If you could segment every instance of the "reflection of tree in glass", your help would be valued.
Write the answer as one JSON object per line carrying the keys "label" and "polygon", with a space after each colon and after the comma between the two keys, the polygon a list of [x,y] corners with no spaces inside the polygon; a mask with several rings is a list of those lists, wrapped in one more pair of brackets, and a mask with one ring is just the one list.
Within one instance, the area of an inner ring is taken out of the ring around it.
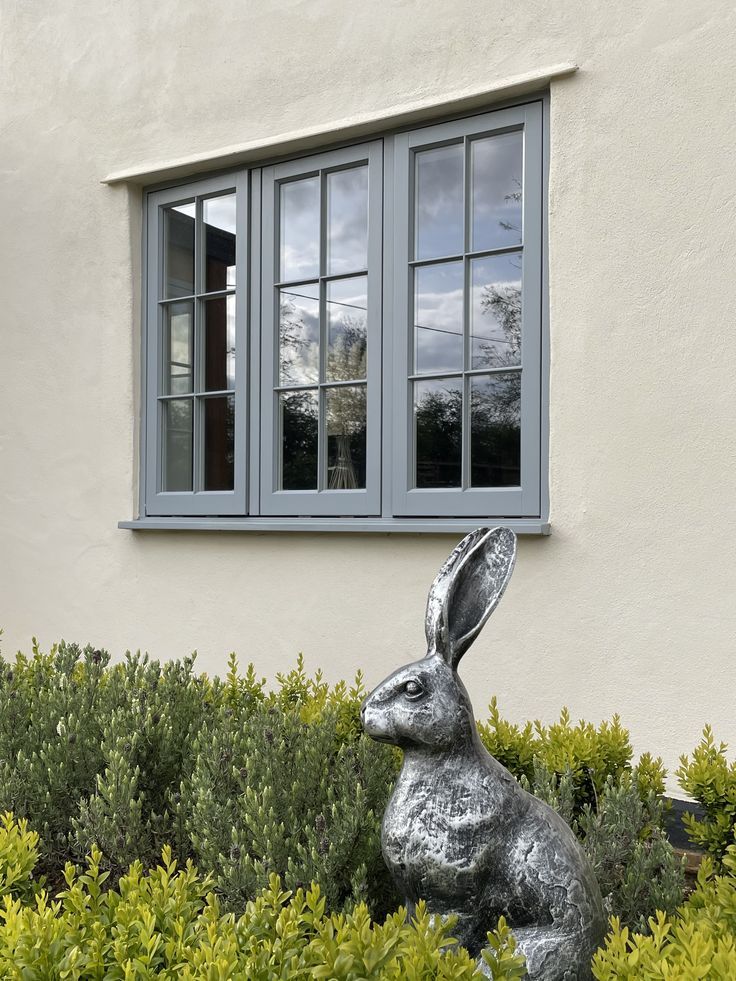
{"label": "reflection of tree in glass", "polygon": [[[341,386],[329,390],[327,402],[328,465],[328,484],[331,489],[353,489],[364,485],[366,418],[365,388],[361,386]],[[346,380],[356,380],[366,378],[366,342],[365,319],[346,314],[340,320],[338,332],[328,352],[328,376],[333,379]]]}
{"label": "reflection of tree in glass", "polygon": [[[485,364],[491,367],[517,366],[521,364],[522,305],[520,284],[505,284],[501,286],[492,284],[483,288],[480,302],[482,312],[490,315],[503,331],[504,343],[500,345],[498,339],[479,342],[479,348],[483,352]],[[507,385],[499,395],[498,415],[502,416],[518,418],[520,403],[520,385]]]}
{"label": "reflection of tree in glass", "polygon": [[448,385],[444,388],[426,389],[419,398],[416,409],[416,486],[420,488],[461,486],[462,412],[462,391],[457,387]]}
{"label": "reflection of tree in glass", "polygon": [[[280,301],[279,344],[279,370],[282,384],[294,384],[305,380],[305,374],[314,375],[308,379],[318,381],[318,369],[316,363],[309,363],[318,358],[319,347],[318,341],[313,337],[305,320],[303,309],[298,307],[293,300],[287,298],[282,294]],[[305,297],[305,299],[317,303],[316,299]]]}
{"label": "reflection of tree in glass", "polygon": [[[522,198],[522,186],[521,181],[517,178],[513,178],[513,182],[516,186],[517,190],[504,196],[504,201],[519,204]],[[521,237],[521,228],[513,223],[499,218],[499,225],[506,231],[517,231]]]}
{"label": "reflection of tree in glass", "polygon": [[282,488],[286,490],[316,489],[318,431],[316,393],[312,390],[290,392],[283,397],[281,409],[282,449]]}

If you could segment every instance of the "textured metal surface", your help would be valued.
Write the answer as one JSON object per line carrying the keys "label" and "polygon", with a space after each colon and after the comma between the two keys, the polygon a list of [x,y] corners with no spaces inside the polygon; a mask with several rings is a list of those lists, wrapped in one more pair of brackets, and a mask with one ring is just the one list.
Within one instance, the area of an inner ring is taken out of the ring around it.
{"label": "textured metal surface", "polygon": [[605,924],[599,888],[589,863],[571,829],[553,809],[524,791],[510,773],[484,749],[479,739],[469,696],[457,673],[457,665],[496,606],[512,574],[517,541],[510,529],[476,529],[450,555],[430,589],[426,617],[427,655],[399,669],[368,695],[361,710],[365,731],[375,739],[398,745],[404,752],[403,766],[383,819],[382,844],[385,861],[410,910],[422,898],[434,914],[459,916],[454,935],[477,957],[500,916],[505,915],[526,958],[529,978],[538,981],[589,979],[591,957],[603,936]]}

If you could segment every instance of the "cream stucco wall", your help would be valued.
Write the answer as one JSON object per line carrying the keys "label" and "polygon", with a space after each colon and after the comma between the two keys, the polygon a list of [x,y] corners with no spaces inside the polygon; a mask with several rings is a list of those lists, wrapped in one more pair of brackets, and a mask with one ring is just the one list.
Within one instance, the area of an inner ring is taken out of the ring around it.
{"label": "cream stucco wall", "polygon": [[297,650],[335,679],[362,666],[373,683],[403,659],[421,654],[425,590],[453,541],[445,536],[188,533],[133,533],[116,525],[136,512],[136,422],[139,363],[139,191],[99,183],[111,171],[213,150],[479,87],[554,63],[576,62],[580,72],[551,86],[550,253],[551,388],[550,477],[552,536],[521,540],[517,571],[502,605],[462,666],[479,711],[493,692],[509,717],[552,717],[565,702],[574,714],[598,719],[620,711],[639,748],[661,753],[671,767],[708,719],[736,751],[735,673],[736,377],[735,189],[736,15],[732,2],[541,0],[223,1],[2,0],[0,6],[0,616],[6,656],[37,635],[44,646],[61,637],[105,645],[115,653],[140,646],[163,658],[198,649],[202,668],[220,670],[231,648],[268,676],[292,663]]}

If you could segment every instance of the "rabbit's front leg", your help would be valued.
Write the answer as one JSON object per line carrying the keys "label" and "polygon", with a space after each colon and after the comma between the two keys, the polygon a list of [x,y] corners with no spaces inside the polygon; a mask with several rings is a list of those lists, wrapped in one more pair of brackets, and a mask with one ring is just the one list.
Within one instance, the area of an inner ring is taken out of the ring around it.
{"label": "rabbit's front leg", "polygon": [[527,978],[531,981],[588,981],[592,978],[591,961],[595,947],[585,935],[579,932],[569,933],[558,927],[521,927],[512,931],[517,943],[517,949],[526,956]]}

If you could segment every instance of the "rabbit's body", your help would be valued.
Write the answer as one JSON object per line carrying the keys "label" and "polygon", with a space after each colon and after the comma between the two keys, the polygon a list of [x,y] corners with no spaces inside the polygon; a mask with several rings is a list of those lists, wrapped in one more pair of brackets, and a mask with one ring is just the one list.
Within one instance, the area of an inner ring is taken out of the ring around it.
{"label": "rabbit's body", "polygon": [[404,763],[382,821],[382,843],[385,862],[410,909],[422,898],[433,913],[459,917],[453,935],[477,957],[501,915],[505,916],[526,958],[529,977],[538,981],[582,981],[591,977],[590,962],[605,928],[600,892],[591,867],[571,829],[553,809],[524,791],[510,773],[487,752],[480,742],[469,697],[457,674],[456,665],[500,597],[513,567],[513,536],[503,528],[490,533],[482,528],[462,542],[442,569],[430,593],[427,617],[428,656],[396,671],[366,699],[362,712],[365,729],[373,738],[399,745],[404,751]]}

